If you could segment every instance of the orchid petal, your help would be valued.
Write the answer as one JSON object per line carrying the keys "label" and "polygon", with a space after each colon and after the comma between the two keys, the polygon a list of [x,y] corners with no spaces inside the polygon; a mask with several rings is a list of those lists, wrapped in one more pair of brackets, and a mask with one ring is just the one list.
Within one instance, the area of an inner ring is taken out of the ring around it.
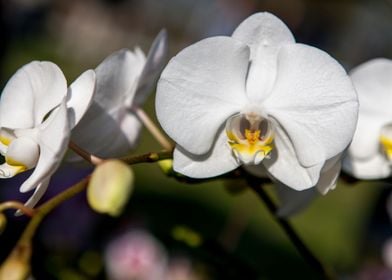
{"label": "orchid petal", "polygon": [[272,176],[272,180],[276,180],[287,186],[299,191],[315,186],[319,179],[320,173],[323,163],[314,166],[308,167],[303,166],[298,160],[292,143],[290,139],[283,129],[277,124],[275,124],[275,148],[271,153],[271,158],[263,160],[263,164],[266,168],[270,176]]}
{"label": "orchid petal", "polygon": [[50,179],[50,177],[46,177],[48,178],[44,178],[38,185],[33,194],[28,200],[25,204],[25,206],[32,208],[34,207],[43,196],[45,193],[49,185]]}
{"label": "orchid petal", "polygon": [[20,188],[20,192],[27,192],[37,187],[42,182],[53,174],[60,164],[63,157],[67,149],[70,134],[66,103],[65,98],[58,108],[52,112],[49,116],[38,128],[37,141],[40,147],[40,157],[34,170],[30,177],[24,182]]}
{"label": "orchid petal", "polygon": [[[94,101],[80,123],[76,126],[72,132],[72,141],[76,143],[78,146],[83,147],[89,152],[101,157],[117,157],[122,156],[128,152],[136,144],[141,127],[141,123],[134,115],[123,108],[118,109],[109,113]],[[80,160],[80,157],[68,157],[68,161],[76,161]],[[100,137],[97,137],[97,133],[99,133]],[[114,135],[117,137],[112,137]]]}
{"label": "orchid petal", "polygon": [[229,116],[238,112],[247,102],[245,91],[245,84],[248,66],[249,54],[249,47],[229,37],[214,37],[205,39],[186,48],[171,60],[164,70],[158,83],[156,101],[156,113],[161,125],[168,135],[183,148],[193,154],[201,155],[207,153],[211,148],[217,132]]}
{"label": "orchid petal", "polygon": [[392,119],[382,118],[384,117],[374,114],[359,114],[358,122],[354,136],[349,148],[349,152],[350,156],[353,160],[359,160],[364,161],[371,158],[375,155],[380,152],[380,134],[382,126],[392,120]]}
{"label": "orchid petal", "polygon": [[95,72],[92,70],[87,70],[74,81],[70,86],[68,90],[67,97],[67,106],[71,112],[69,113],[70,123],[69,125],[71,130],[78,123],[85,113],[89,107],[92,101],[95,86],[96,78]]}
{"label": "orchid petal", "polygon": [[379,59],[374,59],[362,64],[355,68],[350,72],[350,76],[354,84],[354,86],[358,94],[358,98],[361,105],[360,112],[367,116],[374,115],[375,117],[380,116],[381,118],[391,120],[392,118],[392,111],[390,105],[392,102],[392,96],[391,92],[392,86],[392,60],[388,59],[378,58]]}
{"label": "orchid petal", "polygon": [[356,178],[363,179],[380,179],[389,177],[391,174],[391,167],[384,155],[378,153],[372,157],[365,160],[351,158],[353,157],[350,153],[343,159],[343,169],[350,174],[354,175]]}
{"label": "orchid petal", "polygon": [[324,195],[329,191],[335,189],[338,180],[342,165],[342,154],[344,153],[341,153],[336,156],[326,161],[322,169],[321,168],[320,178],[316,186],[317,190],[323,195]]}
{"label": "orchid petal", "polygon": [[47,114],[58,105],[65,96],[67,88],[65,78],[59,67],[53,63],[44,61],[45,62],[34,61],[19,69],[11,78],[4,89],[1,97],[0,108],[0,118],[1,122],[0,126],[13,129],[33,128],[42,122]]}
{"label": "orchid petal", "polygon": [[282,184],[276,182],[275,185],[280,203],[280,206],[276,214],[280,217],[288,217],[296,214],[305,208],[317,197],[318,193],[315,188],[312,188],[300,191],[297,191]]}
{"label": "orchid petal", "polygon": [[108,56],[95,70],[97,82],[94,100],[103,108],[110,112],[112,110],[114,111],[123,106],[126,99],[133,98],[137,85],[137,81],[145,63],[145,58],[141,51],[132,52],[126,49],[122,49]]}
{"label": "orchid petal", "polygon": [[270,94],[276,78],[277,70],[277,56],[279,49],[282,45],[296,43],[292,34],[285,24],[279,18],[269,13],[265,12],[255,14],[249,17],[240,24],[233,33],[232,37],[248,45],[251,51],[250,58],[251,62],[251,66],[249,70],[247,81],[247,93],[250,99],[257,101],[262,101]]}
{"label": "orchid petal", "polygon": [[168,43],[167,32],[163,28],[159,33],[152,44],[149,52],[147,56],[146,62],[138,82],[138,86],[136,92],[133,103],[137,106],[141,106],[145,101],[148,97],[152,90],[152,87],[155,85],[156,81],[166,62],[168,53]]}
{"label": "orchid petal", "polygon": [[352,138],[357,120],[358,103],[355,91],[349,78],[340,64],[323,51],[309,46],[298,44],[282,45],[278,58],[278,70],[277,79],[273,91],[263,104],[268,110],[268,114],[279,122],[286,132],[292,143],[300,164],[306,167],[310,167],[321,164],[327,159],[334,157],[348,146]]}
{"label": "orchid petal", "polygon": [[203,178],[214,177],[228,172],[233,170],[239,166],[239,164],[235,159],[227,143],[227,135],[222,131],[219,135],[210,153],[200,156],[191,154],[178,146],[175,148],[173,156],[173,168],[175,171],[187,176],[194,178]]}

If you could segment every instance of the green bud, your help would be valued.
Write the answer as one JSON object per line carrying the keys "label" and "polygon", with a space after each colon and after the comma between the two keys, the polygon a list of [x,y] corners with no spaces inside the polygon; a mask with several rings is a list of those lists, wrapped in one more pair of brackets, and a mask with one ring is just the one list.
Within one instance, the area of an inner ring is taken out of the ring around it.
{"label": "green bud", "polygon": [[128,200],[133,190],[134,175],[131,168],[120,160],[108,160],[96,167],[91,177],[87,191],[87,197],[89,204],[96,212],[108,214],[112,216],[116,216],[120,215]]}
{"label": "green bud", "polygon": [[164,174],[168,175],[172,175],[173,173],[173,160],[171,159],[164,159],[166,160],[162,160],[158,161],[158,164],[161,169],[164,173]]}
{"label": "green bud", "polygon": [[26,280],[30,275],[31,269],[29,264],[31,256],[31,244],[17,246],[14,249],[9,256],[0,267],[0,280]]}
{"label": "green bud", "polygon": [[1,235],[4,231],[7,225],[7,221],[6,216],[2,213],[0,213],[0,233]]}

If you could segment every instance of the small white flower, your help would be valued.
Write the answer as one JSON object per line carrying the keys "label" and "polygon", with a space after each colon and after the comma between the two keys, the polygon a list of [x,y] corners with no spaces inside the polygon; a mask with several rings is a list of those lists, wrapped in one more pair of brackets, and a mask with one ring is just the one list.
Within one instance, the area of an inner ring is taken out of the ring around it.
{"label": "small white flower", "polygon": [[358,123],[353,139],[343,163],[343,169],[347,172],[356,177],[362,179],[372,179],[385,178],[391,176],[392,148],[392,60],[381,58],[377,58],[369,61],[358,66],[351,71],[350,75],[357,91],[360,104]]}
{"label": "small white flower", "polygon": [[67,149],[70,131],[81,118],[91,102],[95,84],[95,73],[90,70],[85,72],[72,84],[68,90],[65,78],[61,70],[54,63],[33,61],[19,69],[8,82],[2,93],[0,101],[0,152],[5,158],[5,163],[0,166],[0,178],[10,178],[21,172],[35,168],[31,175],[20,187],[21,193],[36,189],[33,195],[25,205],[32,207],[41,198],[48,186],[51,175],[56,171]]}
{"label": "small white flower", "polygon": [[[133,107],[141,107],[151,92],[155,82],[165,63],[167,54],[167,33],[163,29],[154,41],[146,59],[143,52],[137,47],[134,52],[126,49],[115,52],[104,60],[95,70],[97,77],[97,84],[96,91],[92,105],[82,120],[74,130],[72,136],[72,140],[78,145],[93,154],[103,157],[116,157],[124,155],[135,145],[139,135],[141,123],[132,110]],[[74,157],[69,160],[81,160]]]}
{"label": "small white flower", "polygon": [[205,39],[185,49],[172,59],[164,70],[158,83],[156,105],[158,119],[166,132],[177,144],[174,154],[174,167],[176,171],[191,177],[200,178],[216,176],[232,170],[243,164],[262,164],[271,178],[297,190],[303,190],[314,186],[318,183],[322,193],[333,187],[340,168],[339,156],[350,142],[354,131],[357,117],[358,105],[356,94],[349,78],[340,64],[323,51],[307,45],[295,43],[293,36],[285,24],[272,14],[266,13],[259,13],[251,16],[239,25],[231,37],[222,36]]}

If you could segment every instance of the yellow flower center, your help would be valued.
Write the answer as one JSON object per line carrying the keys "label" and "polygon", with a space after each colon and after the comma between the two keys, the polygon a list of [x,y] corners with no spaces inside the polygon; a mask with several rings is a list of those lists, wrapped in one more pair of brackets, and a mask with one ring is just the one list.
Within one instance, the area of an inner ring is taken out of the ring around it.
{"label": "yellow flower center", "polygon": [[228,143],[232,150],[234,155],[239,162],[247,164],[259,164],[263,159],[269,155],[273,148],[273,144],[272,143],[274,138],[272,128],[270,122],[266,119],[255,113],[249,113],[247,114],[238,114],[229,118],[226,123],[226,132],[228,139]]}

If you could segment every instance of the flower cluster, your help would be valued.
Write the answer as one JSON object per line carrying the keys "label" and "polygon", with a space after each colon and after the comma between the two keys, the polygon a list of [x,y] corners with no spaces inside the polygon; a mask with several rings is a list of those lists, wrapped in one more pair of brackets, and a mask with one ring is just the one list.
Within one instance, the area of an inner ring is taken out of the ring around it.
{"label": "flower cluster", "polygon": [[[344,169],[358,178],[377,178],[391,176],[392,144],[392,128],[389,102],[381,102],[385,107],[377,106],[379,99],[390,100],[392,61],[385,59],[374,60],[358,67],[349,76],[340,64],[327,53],[314,47],[296,42],[288,27],[279,19],[270,13],[258,13],[249,17],[236,28],[232,35],[207,38],[180,51],[164,68],[167,52],[167,35],[164,30],[157,36],[147,56],[138,48],[133,51],[124,49],[111,54],[94,70],[88,70],[67,88],[64,76],[59,68],[51,62],[33,62],[22,67],[10,80],[2,93],[0,105],[0,150],[6,161],[0,167],[0,177],[9,178],[21,172],[34,168],[33,174],[19,188],[23,192],[37,189],[26,205],[33,207],[47,188],[51,176],[57,169],[67,149],[70,139],[78,146],[99,157],[114,158],[122,156],[135,146],[142,125],[135,111],[141,107],[151,92],[160,73],[164,69],[157,84],[156,105],[157,118],[164,130],[176,143],[173,155],[173,170],[191,178],[205,178],[219,176],[242,166],[247,171],[262,177],[266,176],[276,183],[279,195],[286,206],[281,212],[288,213],[307,203],[316,194],[315,189],[324,194],[335,187],[346,149],[351,144],[344,162]],[[72,154],[66,158],[71,161],[81,160],[78,155]],[[358,102],[357,91],[361,105],[358,124]]]}

